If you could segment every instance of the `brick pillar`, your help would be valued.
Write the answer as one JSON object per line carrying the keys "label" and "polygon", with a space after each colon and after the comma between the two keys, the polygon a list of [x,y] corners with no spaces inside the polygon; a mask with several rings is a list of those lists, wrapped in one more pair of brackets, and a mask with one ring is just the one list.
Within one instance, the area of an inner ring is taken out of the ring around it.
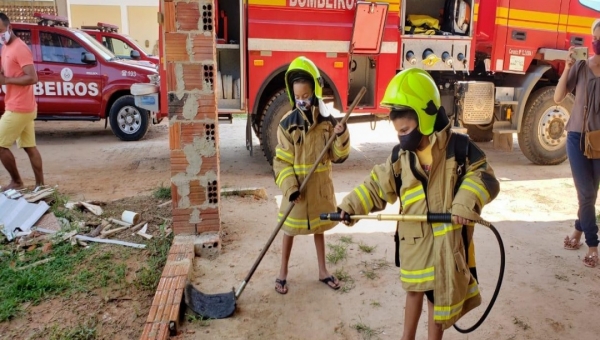
{"label": "brick pillar", "polygon": [[217,72],[215,39],[213,25],[215,14],[213,0],[165,0],[164,18],[165,42],[165,59],[167,70],[167,79],[171,160],[171,183],[173,202],[173,229],[175,234],[200,234],[204,233],[217,234],[220,230],[220,196],[218,130],[218,118],[215,92],[213,88]]}

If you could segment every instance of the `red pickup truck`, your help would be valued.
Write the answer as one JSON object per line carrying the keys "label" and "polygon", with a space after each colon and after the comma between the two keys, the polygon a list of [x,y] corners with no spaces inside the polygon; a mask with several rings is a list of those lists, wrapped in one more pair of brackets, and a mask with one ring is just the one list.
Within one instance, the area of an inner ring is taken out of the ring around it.
{"label": "red pickup truck", "polygon": [[96,26],[83,26],[80,28],[101,43],[118,57],[124,59],[128,59],[147,62],[155,66],[159,64],[159,60],[158,56],[151,55],[145,52],[145,51],[134,38],[128,35],[118,33],[119,27],[115,25],[106,23],[98,22]]}
{"label": "red pickup truck", "polygon": [[[122,60],[89,35],[81,30],[65,27],[66,18],[36,13],[35,16],[40,19],[39,24],[11,23],[12,31],[29,46],[32,51],[39,80],[34,89],[38,106],[38,120],[43,121],[59,120],[66,121],[97,121],[105,119],[105,128],[109,121],[113,133],[123,141],[135,141],[143,138],[149,127],[151,121],[156,125],[169,114],[159,112],[158,106],[159,76],[155,67],[145,66],[133,60]],[[4,94],[6,87],[2,86],[0,90],[0,114],[4,113]],[[145,96],[138,98],[133,96],[141,93]],[[137,93],[130,92],[137,88]]]}

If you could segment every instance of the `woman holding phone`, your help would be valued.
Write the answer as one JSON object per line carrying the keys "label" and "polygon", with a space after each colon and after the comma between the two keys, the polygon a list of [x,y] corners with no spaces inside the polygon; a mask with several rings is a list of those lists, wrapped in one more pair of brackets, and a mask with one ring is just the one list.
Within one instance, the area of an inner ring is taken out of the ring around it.
{"label": "woman holding phone", "polygon": [[578,250],[582,244],[580,241],[583,234],[588,250],[583,262],[586,267],[594,267],[598,266],[598,230],[595,207],[600,181],[600,159],[587,158],[584,153],[585,137],[584,131],[593,131],[600,130],[600,18],[593,23],[591,30],[594,56],[589,58],[581,57],[578,47],[570,47],[564,70],[555,89],[554,99],[556,103],[562,102],[568,93],[575,91],[575,100],[569,120],[566,126],[567,133],[567,152],[578,199],[578,210],[577,217],[572,234],[564,239],[564,248],[570,250]]}

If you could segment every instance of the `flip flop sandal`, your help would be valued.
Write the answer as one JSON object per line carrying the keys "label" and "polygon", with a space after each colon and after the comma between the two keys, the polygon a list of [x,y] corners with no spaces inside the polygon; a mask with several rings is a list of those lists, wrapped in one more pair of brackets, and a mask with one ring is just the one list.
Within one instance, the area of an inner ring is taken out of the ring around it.
{"label": "flip flop sandal", "polygon": [[[288,290],[287,289],[287,283],[285,279],[281,280],[282,279],[277,279],[275,280],[276,284],[275,289],[278,293],[283,295],[287,294]],[[277,285],[281,285],[281,290],[280,288],[279,290]]]}
{"label": "flip flop sandal", "polygon": [[591,255],[589,256],[585,256],[583,260],[585,266],[591,268],[595,268],[599,261],[598,256],[599,255]]}
{"label": "flip flop sandal", "polygon": [[330,288],[334,290],[338,290],[340,287],[339,281],[336,287],[332,286],[329,283],[331,282],[335,284],[335,278],[334,276],[330,276],[324,279],[320,279],[319,281],[324,283],[325,284]]}
{"label": "flip flop sandal", "polygon": [[583,242],[579,242],[577,245],[577,241],[575,238],[571,238],[568,236],[567,236],[564,241],[564,249],[571,250],[578,250],[583,244]]}

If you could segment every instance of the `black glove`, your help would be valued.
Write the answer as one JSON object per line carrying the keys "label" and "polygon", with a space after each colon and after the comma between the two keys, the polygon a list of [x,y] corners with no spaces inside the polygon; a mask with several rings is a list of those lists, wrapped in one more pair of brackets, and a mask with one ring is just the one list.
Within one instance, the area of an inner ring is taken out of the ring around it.
{"label": "black glove", "polygon": [[298,191],[295,192],[290,195],[289,201],[292,202],[296,200],[300,196],[300,192]]}

